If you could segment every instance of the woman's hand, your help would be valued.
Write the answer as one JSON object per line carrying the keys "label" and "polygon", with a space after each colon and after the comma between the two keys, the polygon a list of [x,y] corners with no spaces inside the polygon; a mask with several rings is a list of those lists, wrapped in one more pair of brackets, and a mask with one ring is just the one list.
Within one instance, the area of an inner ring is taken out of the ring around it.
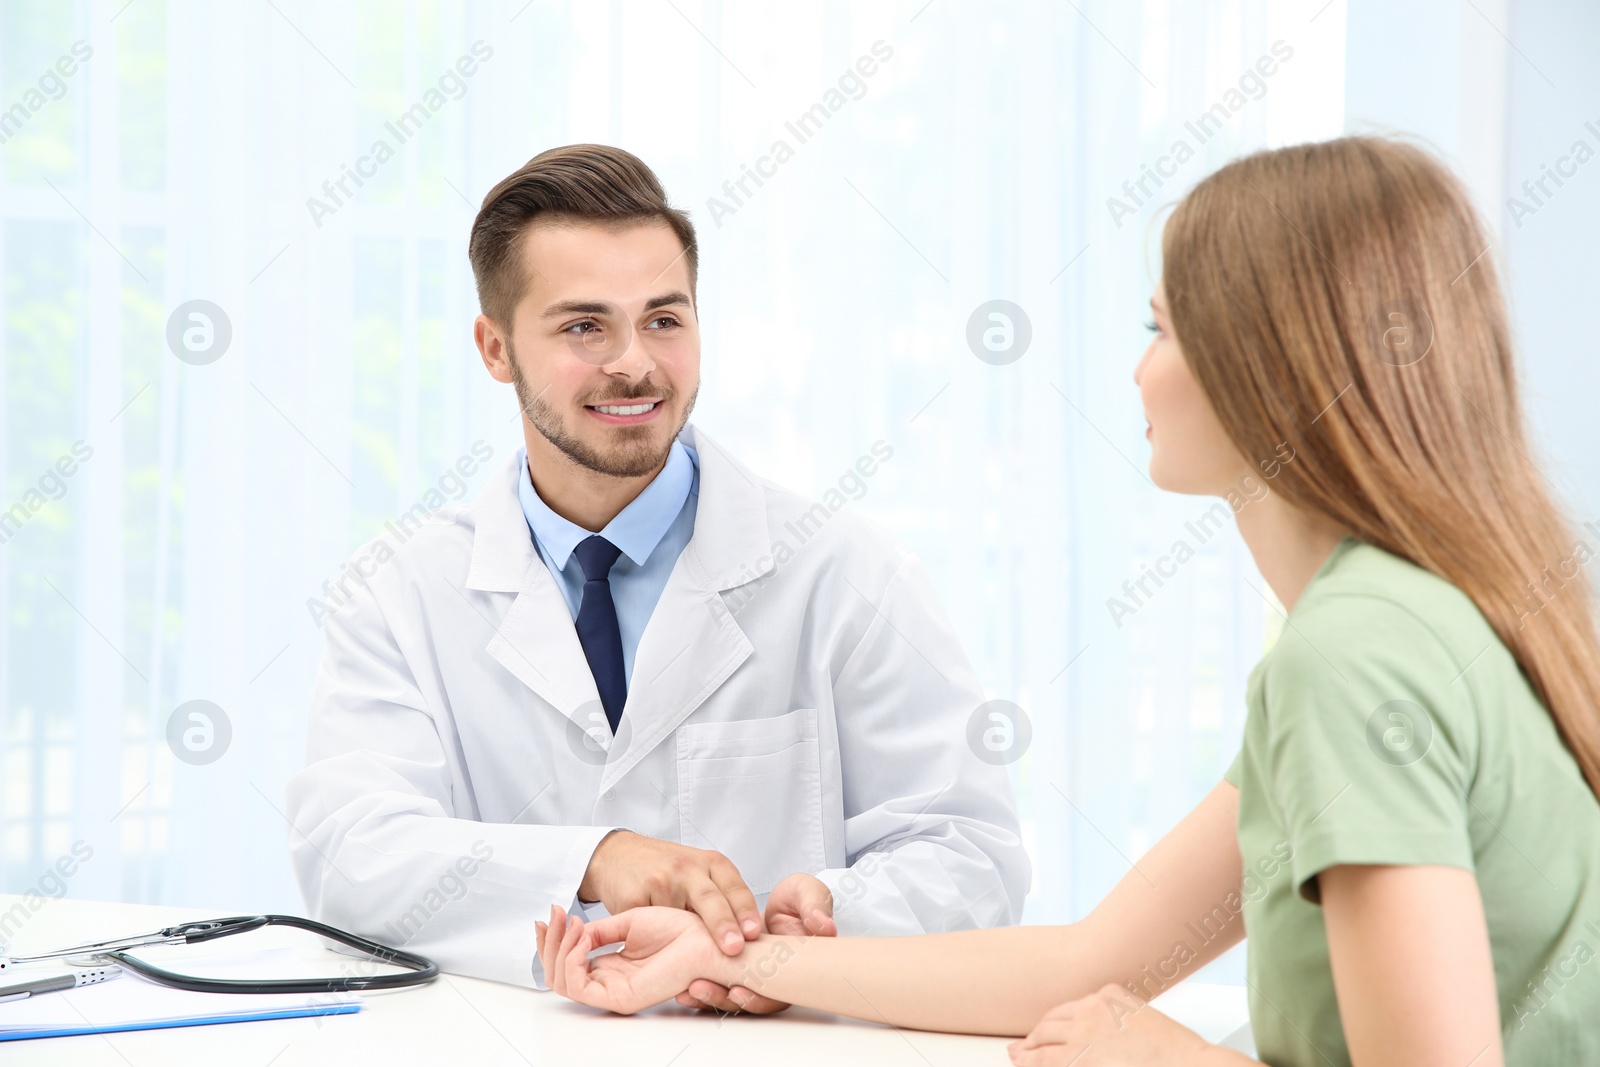
{"label": "woman's hand", "polygon": [[[717,948],[702,918],[690,911],[664,907],[640,907],[587,924],[580,917],[570,920],[559,907],[552,907],[550,924],[537,923],[539,950],[546,981],[552,990],[577,1002],[627,1015],[675,998],[699,977],[721,982],[732,962]],[[622,951],[590,960],[587,955],[595,949],[623,941]]]}
{"label": "woman's hand", "polygon": [[[1202,1057],[1227,1051],[1211,1046],[1197,1034],[1132,996],[1125,988],[1109,984],[1095,994],[1065,1003],[1049,1011],[1025,1038],[1007,1047],[1013,1063],[1027,1067],[1154,1067],[1202,1062]],[[1239,1056],[1238,1062],[1253,1062]]]}

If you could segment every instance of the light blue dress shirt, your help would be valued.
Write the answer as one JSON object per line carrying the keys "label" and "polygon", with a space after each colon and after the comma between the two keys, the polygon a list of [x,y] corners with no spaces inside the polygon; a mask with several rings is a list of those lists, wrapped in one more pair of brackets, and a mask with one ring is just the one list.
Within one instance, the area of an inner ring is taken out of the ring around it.
{"label": "light blue dress shirt", "polygon": [[[662,472],[599,533],[622,551],[610,574],[610,584],[620,631],[625,671],[630,687],[636,648],[679,556],[692,536],[698,497],[698,457],[694,450],[675,440]],[[522,475],[519,485],[519,499],[538,552],[559,586],[575,621],[580,609],[585,576],[573,549],[593,533],[554,513],[534,489],[523,449],[519,453]]]}

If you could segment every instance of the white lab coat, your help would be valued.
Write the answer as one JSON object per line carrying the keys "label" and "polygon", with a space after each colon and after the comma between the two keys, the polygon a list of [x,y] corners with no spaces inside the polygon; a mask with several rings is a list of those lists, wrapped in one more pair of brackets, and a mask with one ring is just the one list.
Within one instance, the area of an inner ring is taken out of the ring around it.
{"label": "white lab coat", "polygon": [[566,603],[532,541],[516,493],[521,465],[508,461],[471,505],[440,510],[374,567],[350,600],[325,621],[327,644],[309,715],[309,764],[286,788],[293,865],[310,913],[318,919],[432,956],[448,971],[524,985],[542,985],[533,925],[554,903],[570,907],[596,844],[613,827],[720,851],[733,861],[761,902],[779,880],[797,870],[818,875],[832,890],[841,935],[905,934],[1016,923],[1031,876],[1006,771],[973,755],[967,722],[984,695],[918,561],[843,509],[835,511],[765,483],[691,426],[682,439],[699,453],[700,477],[696,524],[639,642],[622,725],[612,739]]}

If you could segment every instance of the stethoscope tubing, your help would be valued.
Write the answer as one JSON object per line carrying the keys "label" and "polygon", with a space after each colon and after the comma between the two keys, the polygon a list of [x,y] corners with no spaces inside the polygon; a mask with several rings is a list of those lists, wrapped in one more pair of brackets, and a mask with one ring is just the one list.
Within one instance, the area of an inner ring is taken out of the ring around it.
{"label": "stethoscope tubing", "polygon": [[[125,938],[32,957],[20,957],[10,962],[21,963],[65,956],[91,955],[112,960],[146,979],[170,987],[197,992],[245,993],[342,993],[406,988],[431,982],[441,973],[434,962],[421,955],[390,947],[313,920],[284,915],[258,915],[203,921],[164,929],[154,934]],[[329,978],[251,980],[208,978],[167,970],[130,954],[128,949],[143,944],[198,943],[273,925],[298,928],[355,949],[378,962],[407,969],[399,973]]]}

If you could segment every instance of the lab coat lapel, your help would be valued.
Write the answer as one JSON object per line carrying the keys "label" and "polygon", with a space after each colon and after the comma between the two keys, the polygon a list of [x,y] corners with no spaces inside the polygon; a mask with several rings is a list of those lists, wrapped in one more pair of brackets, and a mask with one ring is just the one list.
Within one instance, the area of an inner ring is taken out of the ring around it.
{"label": "lab coat lapel", "polygon": [[693,535],[683,551],[639,642],[621,727],[601,787],[609,788],[666,738],[736,671],[754,649],[720,594],[766,575],[774,569],[765,491],[752,474],[692,425],[685,430],[681,439],[698,453],[700,470],[699,493]]}
{"label": "lab coat lapel", "polygon": [[493,626],[496,598],[473,597],[473,591],[517,594],[485,649],[488,653],[533,692],[584,729],[590,728],[584,709],[599,708],[599,696],[564,598],[536,549],[517,495],[517,479],[524,476],[520,452],[494,476],[493,482],[472,506],[475,524],[471,563],[463,599]]}

